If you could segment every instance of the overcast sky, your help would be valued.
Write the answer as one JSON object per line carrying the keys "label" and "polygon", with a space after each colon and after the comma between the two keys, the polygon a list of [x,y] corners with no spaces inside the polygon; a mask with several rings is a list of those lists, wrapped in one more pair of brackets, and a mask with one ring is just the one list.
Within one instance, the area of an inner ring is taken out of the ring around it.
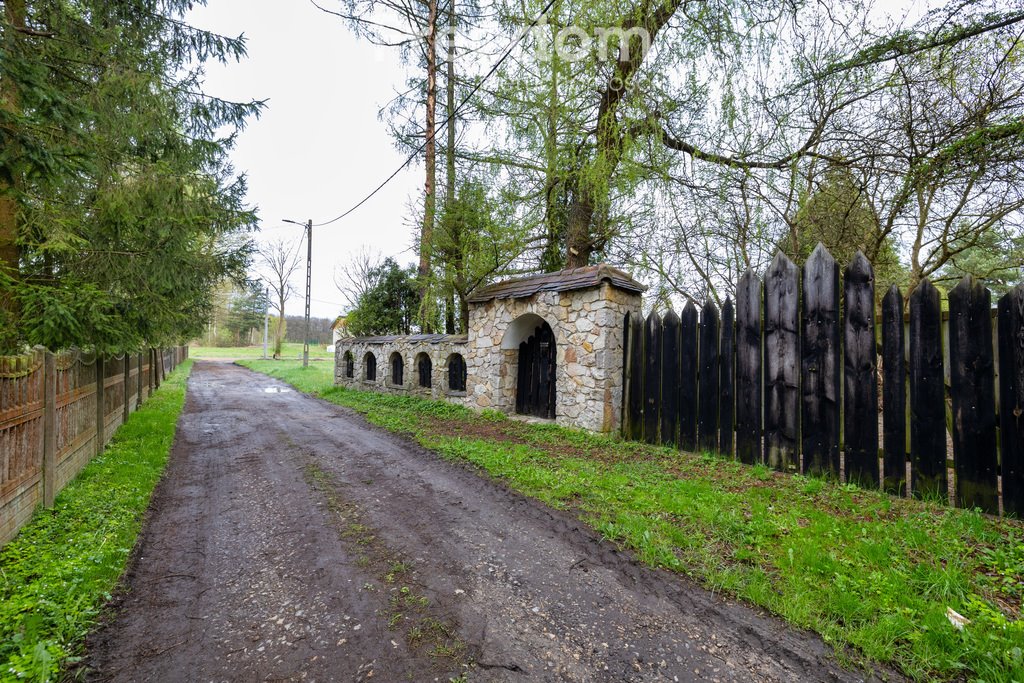
{"label": "overcast sky", "polygon": [[[233,100],[268,99],[266,112],[243,132],[232,155],[237,170],[248,176],[250,203],[258,207],[262,231],[256,238],[261,241],[280,237],[300,238],[301,227],[282,223],[282,218],[319,223],[335,217],[363,197],[405,160],[395,149],[385,124],[377,118],[377,110],[391,99],[406,78],[394,51],[357,40],[338,18],[325,14],[305,0],[209,0],[208,7],[198,7],[188,16],[191,24],[223,34],[246,36],[249,58],[238,64],[208,66],[207,93]],[[333,317],[340,312],[343,299],[333,283],[333,272],[361,245],[369,245],[387,255],[399,256],[402,265],[414,261],[407,207],[421,193],[422,166],[412,165],[360,210],[344,220],[313,231],[312,316]],[[305,261],[294,283],[299,293],[286,305],[286,313],[300,315],[303,307]]]}

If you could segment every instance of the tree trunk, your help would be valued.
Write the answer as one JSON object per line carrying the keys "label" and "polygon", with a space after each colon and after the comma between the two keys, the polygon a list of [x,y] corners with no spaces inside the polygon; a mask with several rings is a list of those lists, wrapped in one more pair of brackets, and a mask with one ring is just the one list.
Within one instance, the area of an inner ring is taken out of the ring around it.
{"label": "tree trunk", "polygon": [[446,297],[445,308],[445,334],[455,334],[456,330],[455,324],[455,320],[457,301],[456,295],[454,291],[449,291]]}
{"label": "tree trunk", "polygon": [[[558,166],[558,102],[559,86],[558,75],[559,63],[557,51],[552,49],[550,63],[551,74],[549,86],[547,108],[547,130],[545,142],[546,165],[545,172],[546,179],[545,190],[545,220],[547,231],[547,242],[542,259],[543,270],[555,270],[563,262],[560,254],[564,230],[564,216],[561,212],[561,176]],[[557,3],[553,10],[553,15],[558,16],[559,7]]]}
{"label": "tree trunk", "polygon": [[575,268],[589,265],[590,259],[594,249],[592,230],[595,210],[592,193],[589,187],[580,187],[574,195],[569,208],[566,242],[566,268]]}
{"label": "tree trunk", "polygon": [[[457,23],[456,0],[449,0],[446,89],[447,132],[446,149],[446,202],[450,205],[456,199],[456,161],[455,157],[456,137],[455,68],[455,38]],[[453,287],[447,298],[445,328],[447,334],[455,333],[456,294]],[[445,267],[454,271],[449,277],[458,277],[461,259],[461,244],[456,243],[455,256]],[[459,226],[448,225],[449,230],[458,230]]]}
{"label": "tree trunk", "polygon": [[425,151],[425,164],[426,168],[424,213],[420,244],[420,256],[418,272],[420,281],[420,308],[424,326],[424,331],[428,331],[426,321],[427,301],[431,268],[432,239],[436,208],[436,155],[435,132],[437,71],[436,52],[437,0],[429,0],[428,9],[428,27],[426,41],[427,83],[426,100]]}
{"label": "tree trunk", "polygon": [[[279,313],[279,318],[276,326],[274,352],[274,357],[277,358],[282,354],[283,342],[283,327],[285,323],[285,316],[284,312],[285,300],[283,296],[280,296],[278,309]],[[283,282],[282,284],[282,292],[283,290]]]}
{"label": "tree trunk", "polygon": [[[609,193],[609,184],[621,159],[626,141],[617,117],[618,108],[626,94],[625,84],[630,83],[641,67],[646,56],[639,44],[640,40],[631,40],[627,56],[617,61],[601,97],[597,114],[594,158],[575,177],[569,212],[566,240],[566,267],[571,268],[588,265],[594,250],[604,247],[609,235],[596,234],[595,218],[602,220],[606,217]],[[645,3],[638,15],[642,17],[639,27],[645,30],[652,45],[657,34],[668,22],[683,0],[670,0],[662,3]]]}
{"label": "tree trunk", "polygon": [[456,162],[455,158],[456,136],[455,70],[454,60],[456,56],[455,37],[457,25],[456,0],[449,0],[448,23],[448,34],[446,96],[447,124],[446,167],[446,183],[447,201],[451,202],[455,198],[456,186]]}
{"label": "tree trunk", "polygon": [[468,334],[469,326],[469,311],[466,299],[466,295],[459,291],[458,295],[460,318],[460,329],[462,334]]}

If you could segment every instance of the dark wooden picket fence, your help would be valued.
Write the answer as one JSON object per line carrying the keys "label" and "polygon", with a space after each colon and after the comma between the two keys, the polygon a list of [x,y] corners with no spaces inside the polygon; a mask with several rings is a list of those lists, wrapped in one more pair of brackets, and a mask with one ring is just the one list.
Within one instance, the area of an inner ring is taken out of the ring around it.
{"label": "dark wooden picket fence", "polygon": [[1024,284],[1002,297],[993,311],[990,291],[972,277],[964,278],[948,295],[948,316],[945,323],[938,290],[926,279],[911,294],[907,316],[900,290],[893,286],[881,301],[881,321],[876,320],[873,268],[859,253],[840,275],[838,264],[820,244],[801,270],[785,256],[778,253],[761,281],[750,270],[739,280],[735,304],[728,298],[720,310],[710,301],[699,311],[691,301],[680,314],[626,316],[622,430],[624,437],[691,450],[714,451],[750,464],[763,463],[781,471],[831,477],[894,493],[951,499],[958,506],[1007,513],[1024,518]]}

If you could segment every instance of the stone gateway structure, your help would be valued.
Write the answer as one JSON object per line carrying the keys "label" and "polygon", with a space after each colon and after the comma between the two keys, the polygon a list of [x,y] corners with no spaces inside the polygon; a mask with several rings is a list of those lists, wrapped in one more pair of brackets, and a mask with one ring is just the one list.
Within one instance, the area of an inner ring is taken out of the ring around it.
{"label": "stone gateway structure", "polygon": [[479,289],[469,296],[469,327],[467,335],[421,334],[417,335],[341,338],[336,345],[335,381],[338,385],[418,395],[460,403],[474,409],[495,409],[504,413],[602,432],[613,432],[619,428],[623,385],[623,317],[628,313],[639,314],[643,287],[622,270],[603,264],[499,282]]}

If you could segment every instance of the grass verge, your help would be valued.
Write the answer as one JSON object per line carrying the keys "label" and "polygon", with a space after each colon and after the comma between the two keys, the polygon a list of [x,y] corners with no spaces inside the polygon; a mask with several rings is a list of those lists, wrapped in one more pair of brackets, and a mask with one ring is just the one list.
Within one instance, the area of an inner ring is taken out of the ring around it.
{"label": "grass verge", "polygon": [[[853,665],[874,661],[895,666],[915,680],[1024,681],[1024,578],[1024,524],[921,501],[898,499],[830,481],[776,473],[764,466],[747,466],[710,455],[691,454],[548,425],[529,425],[489,411],[479,415],[454,404],[333,387],[332,368],[257,361],[241,363],[337,404],[362,412],[372,424],[409,436],[447,458],[471,463],[512,488],[554,507],[572,511],[607,538],[633,550],[644,563],[687,574],[709,588],[760,606],[796,625],[816,631]],[[959,631],[946,616],[950,608],[971,621]]]}
{"label": "grass verge", "polygon": [[24,680],[43,681],[56,679],[64,668],[75,663],[85,637],[112,593],[131,553],[154,488],[164,469],[185,395],[185,385],[192,363],[188,360],[169,375],[158,391],[119,429],[105,451],[86,466],[76,479],[57,495],[53,510],[40,510],[12,541],[0,548],[0,669],[0,680]]}

